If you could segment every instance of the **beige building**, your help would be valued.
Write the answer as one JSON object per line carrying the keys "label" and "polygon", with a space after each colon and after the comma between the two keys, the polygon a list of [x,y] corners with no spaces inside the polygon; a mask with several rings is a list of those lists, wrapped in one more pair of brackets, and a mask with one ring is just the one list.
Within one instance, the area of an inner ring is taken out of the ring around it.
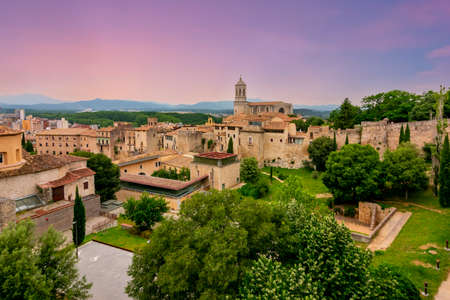
{"label": "beige building", "polygon": [[293,114],[293,108],[292,104],[279,101],[269,102],[247,102],[247,87],[244,81],[240,78],[238,82],[236,83],[235,88],[234,115],[247,114],[256,115],[260,113],[267,112],[276,112],[284,114]]}
{"label": "beige building", "polygon": [[208,152],[195,155],[190,168],[191,179],[195,179],[201,177],[208,176],[210,187],[218,190],[222,190],[230,188],[240,183],[240,164],[236,154],[213,152]]}
{"label": "beige building", "polygon": [[[87,213],[88,216],[98,215],[100,207],[100,199],[95,194],[94,172],[87,167],[87,158],[64,155],[57,156],[46,154],[29,155],[29,153],[15,150],[21,148],[20,131],[15,139],[10,139],[11,135],[0,135],[0,145],[9,144],[14,154],[19,153],[18,157],[14,156],[14,160],[7,159],[0,171],[0,229],[7,224],[16,220],[16,213],[20,213],[20,218],[29,217],[36,221],[39,233],[52,225],[61,230],[68,230],[72,221],[63,216],[71,213],[69,207],[73,206],[73,202],[75,198],[75,192],[77,188],[82,199],[90,209]],[[10,150],[6,150],[7,155]],[[64,214],[59,213],[64,210]]]}
{"label": "beige building", "polygon": [[22,157],[22,148],[21,144],[22,132],[17,130],[14,130],[4,126],[0,126],[0,172],[3,171],[21,167],[25,162]]}
{"label": "beige building", "polygon": [[122,175],[130,174],[135,175],[147,175],[149,176],[153,174],[153,172],[162,168],[162,163],[164,160],[173,158],[177,156],[176,152],[172,151],[154,151],[154,152],[133,156],[114,161],[112,162],[119,166],[121,174]]}
{"label": "beige building", "polygon": [[36,150],[38,154],[67,155],[76,151],[76,150],[97,153],[96,134],[95,130],[80,128],[68,128],[62,129],[55,129],[42,131],[36,134]]}

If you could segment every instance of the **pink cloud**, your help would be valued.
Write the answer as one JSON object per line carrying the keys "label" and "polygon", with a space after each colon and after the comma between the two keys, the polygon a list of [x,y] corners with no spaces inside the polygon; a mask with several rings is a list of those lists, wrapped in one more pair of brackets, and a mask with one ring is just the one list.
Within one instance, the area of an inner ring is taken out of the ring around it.
{"label": "pink cloud", "polygon": [[431,52],[427,54],[427,57],[431,59],[437,58],[448,57],[450,56],[450,45],[449,45],[436,49],[432,50]]}

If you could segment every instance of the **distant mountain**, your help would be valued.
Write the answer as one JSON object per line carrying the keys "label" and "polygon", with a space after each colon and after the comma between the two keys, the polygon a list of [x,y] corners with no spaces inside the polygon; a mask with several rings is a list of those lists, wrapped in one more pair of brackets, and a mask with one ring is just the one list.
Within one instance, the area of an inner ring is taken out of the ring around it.
{"label": "distant mountain", "polygon": [[25,105],[46,104],[58,104],[62,101],[55,99],[43,95],[37,94],[21,94],[19,95],[14,95],[0,96],[0,103],[8,104],[13,105]]}
{"label": "distant mountain", "polygon": [[338,105],[333,104],[330,104],[326,105],[294,105],[294,109],[307,109],[319,111],[332,111],[338,108],[340,106]]}
{"label": "distant mountain", "polygon": [[[9,109],[16,108],[23,108],[27,110],[48,111],[73,111],[77,112],[84,111],[109,111],[113,110],[122,111],[169,111],[210,112],[214,113],[219,112],[225,112],[230,113],[233,109],[233,100],[217,101],[204,101],[193,104],[168,104],[151,101],[146,101],[124,100],[119,99],[115,100],[98,99],[69,102],[58,100],[41,95],[31,94],[22,94],[24,95],[6,96],[0,96],[0,107]],[[312,106],[304,105],[295,105],[294,108],[305,108],[311,110],[326,111],[330,111],[336,108],[336,105],[316,105]],[[254,99],[249,99],[250,102],[259,102],[268,100]]]}

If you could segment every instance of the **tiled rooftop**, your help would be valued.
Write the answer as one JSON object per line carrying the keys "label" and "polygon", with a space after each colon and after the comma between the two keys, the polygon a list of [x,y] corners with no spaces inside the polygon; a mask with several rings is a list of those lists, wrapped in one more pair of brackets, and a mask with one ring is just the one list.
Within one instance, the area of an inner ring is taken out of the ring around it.
{"label": "tiled rooftop", "polygon": [[11,128],[4,126],[0,126],[0,136],[3,135],[14,135],[21,134],[22,132],[18,130],[15,130]]}
{"label": "tiled rooftop", "polygon": [[201,153],[196,155],[196,157],[206,158],[210,159],[214,159],[218,160],[220,159],[224,159],[236,156],[236,154],[229,153],[215,152],[209,152],[205,153]]}
{"label": "tiled rooftop", "polygon": [[68,155],[55,156],[47,154],[31,155],[24,151],[23,153],[23,157],[25,160],[25,164],[21,167],[17,169],[5,171],[0,172],[0,178],[30,174],[57,168],[59,168],[67,164],[78,161],[84,161],[88,159],[86,158]]}
{"label": "tiled rooftop", "polygon": [[44,189],[49,188],[53,188],[69,184],[70,183],[74,182],[82,178],[90,176],[95,175],[95,172],[88,168],[82,168],[84,169],[79,169],[71,171],[66,173],[66,175],[59,179],[48,182],[44,184],[40,184],[39,186]]}
{"label": "tiled rooftop", "polygon": [[83,135],[96,136],[96,134],[95,130],[84,128],[57,128],[59,129],[45,130],[38,133],[37,134],[38,136],[53,135],[63,135],[61,136],[70,135]]}

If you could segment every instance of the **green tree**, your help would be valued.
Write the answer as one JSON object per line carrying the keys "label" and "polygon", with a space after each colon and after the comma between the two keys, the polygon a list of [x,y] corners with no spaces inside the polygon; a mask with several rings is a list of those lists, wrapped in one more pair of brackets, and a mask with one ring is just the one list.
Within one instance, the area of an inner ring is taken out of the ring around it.
{"label": "green tree", "polygon": [[394,151],[387,150],[384,155],[384,159],[382,163],[386,187],[391,190],[403,193],[405,195],[405,199],[408,199],[408,195],[409,191],[419,190],[426,188],[428,181],[426,174],[426,165],[424,159],[419,154],[418,150],[412,145],[408,143],[403,143]]}
{"label": "green tree", "polygon": [[64,237],[51,227],[39,240],[35,238],[33,221],[27,220],[12,224],[5,228],[0,236],[0,280],[1,284],[0,293],[0,299],[89,299],[89,290],[92,284],[87,283],[85,277],[80,278],[75,266],[76,260],[73,249],[69,246],[64,247]]}
{"label": "green tree", "polygon": [[348,145],[349,143],[348,134],[346,134],[345,143],[345,145]]}
{"label": "green tree", "polygon": [[256,183],[258,180],[260,176],[260,171],[258,167],[258,163],[256,159],[253,157],[248,157],[250,158],[245,158],[241,161],[240,170],[240,177],[241,181],[249,183]]}
{"label": "green tree", "polygon": [[419,97],[416,102],[409,115],[409,119],[412,121],[430,120],[432,116],[435,116],[436,112],[436,102],[437,93],[433,91],[428,91]]}
{"label": "green tree", "polygon": [[81,245],[84,240],[85,236],[86,214],[84,205],[78,191],[78,185],[76,188],[76,193],[74,206],[73,223],[73,227],[72,231],[73,239],[74,244],[77,246]]}
{"label": "green tree", "polygon": [[233,141],[231,137],[230,137],[228,142],[227,153],[231,153],[232,154],[234,152],[233,147]]}
{"label": "green tree", "polygon": [[207,143],[208,149],[212,149],[214,142],[212,139],[209,139]]}
{"label": "green tree", "polygon": [[440,160],[439,183],[439,202],[442,207],[450,207],[450,150],[448,134],[447,136],[446,134],[442,150],[440,154]]}
{"label": "green tree", "polygon": [[380,189],[383,183],[381,173],[381,164],[379,158],[378,152],[369,145],[363,146],[359,144],[351,144],[343,146],[340,151],[334,152],[330,154],[326,163],[326,171],[323,177],[323,182],[330,190],[334,196],[336,202],[350,202],[355,203],[362,201],[371,200],[375,196],[379,195]]}
{"label": "green tree", "polygon": [[308,118],[306,122],[306,128],[308,128],[310,126],[320,126],[324,124],[325,122],[322,118],[315,116],[311,116],[313,117]]}
{"label": "green tree", "polygon": [[120,170],[118,166],[112,163],[111,159],[101,153],[97,154],[90,153],[90,152],[79,151],[71,154],[77,156],[88,157],[87,166],[95,172],[95,186],[96,192],[101,198],[102,202],[107,200],[116,199],[115,193],[120,189]]}
{"label": "green tree", "polygon": [[362,101],[362,113],[361,120],[368,121],[378,121],[386,118],[394,122],[405,122],[409,120],[409,113],[415,105],[420,97],[412,93],[398,90],[394,90],[385,93],[381,93],[363,98]]}
{"label": "green tree", "polygon": [[403,125],[401,125],[399,140],[399,144],[403,143],[405,139],[405,137]]}
{"label": "green tree", "polygon": [[135,224],[137,229],[140,231],[150,230],[154,224],[163,220],[163,214],[168,211],[168,208],[165,200],[161,197],[150,197],[148,193],[143,193],[138,201],[133,198],[129,198],[123,205],[125,211],[125,215],[128,219],[132,220]]}
{"label": "green tree", "polygon": [[410,131],[409,124],[407,124],[404,135],[404,142],[410,142]]}
{"label": "green tree", "polygon": [[326,162],[330,153],[335,151],[335,147],[334,143],[332,139],[324,136],[325,137],[321,137],[314,139],[308,147],[308,152],[311,159],[315,166],[318,171],[324,171]]}
{"label": "green tree", "polygon": [[163,221],[159,227],[154,230],[151,242],[135,254],[128,273],[132,279],[128,284],[126,291],[130,297],[137,299],[210,299],[236,298],[240,277],[250,260],[256,258],[259,253],[267,253],[272,250],[277,252],[279,248],[278,237],[282,227],[287,227],[280,221],[283,216],[273,205],[266,202],[250,199],[241,200],[239,194],[235,191],[226,190],[221,192],[215,191],[196,194],[182,203],[178,220],[170,219]]}
{"label": "green tree", "polygon": [[26,142],[25,138],[25,134],[22,134],[21,144],[23,148],[25,148]]}
{"label": "green tree", "polygon": [[357,122],[357,117],[360,112],[359,107],[352,105],[349,99],[345,98],[339,109],[336,110],[330,113],[330,120],[333,124],[333,127],[336,129],[340,128],[341,129],[353,128],[353,127]]}
{"label": "green tree", "polygon": [[296,125],[296,129],[297,131],[301,131],[306,132],[308,128],[308,126],[304,120],[302,119],[298,119],[296,120],[292,120],[291,123],[294,123]]}

